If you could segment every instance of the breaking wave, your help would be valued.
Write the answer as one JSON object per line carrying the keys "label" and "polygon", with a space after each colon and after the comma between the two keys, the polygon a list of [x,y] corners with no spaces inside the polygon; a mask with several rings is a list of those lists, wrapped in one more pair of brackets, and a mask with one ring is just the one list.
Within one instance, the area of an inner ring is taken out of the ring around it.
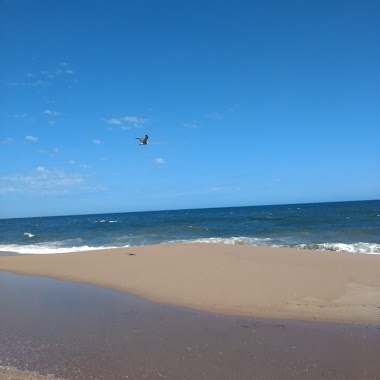
{"label": "breaking wave", "polygon": [[0,245],[0,252],[22,254],[51,254],[77,252],[96,250],[119,248],[157,244],[196,243],[218,244],[273,247],[284,248],[292,248],[313,250],[320,251],[336,251],[352,253],[371,254],[380,254],[380,244],[360,242],[351,244],[345,243],[334,242],[299,244],[290,244],[286,242],[268,238],[259,238],[239,236],[233,237],[212,237],[206,238],[184,239],[150,240],[147,236],[142,235],[138,236],[125,236],[113,239],[109,245],[97,245],[75,244],[60,241],[21,245],[11,244]]}
{"label": "breaking wave", "polygon": [[39,244],[34,245],[0,245],[0,252],[8,252],[22,254],[52,254],[65,253],[76,252],[106,249],[117,248],[119,247],[113,247],[107,246],[109,247],[101,246],[97,247],[84,245],[85,246],[60,247],[57,247],[53,245]]}

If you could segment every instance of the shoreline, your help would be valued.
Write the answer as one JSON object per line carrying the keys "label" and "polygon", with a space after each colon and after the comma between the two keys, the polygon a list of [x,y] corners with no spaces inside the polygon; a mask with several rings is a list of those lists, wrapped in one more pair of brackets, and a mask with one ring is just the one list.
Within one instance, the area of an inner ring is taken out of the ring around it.
{"label": "shoreline", "polygon": [[132,294],[155,302],[176,305],[202,311],[250,317],[372,325],[380,325],[380,256],[326,251],[316,251],[296,249],[198,243],[186,244],[176,244],[143,246],[50,255],[16,256],[0,256],[0,271],[26,275],[47,277],[70,282],[96,285]]}
{"label": "shoreline", "polygon": [[207,313],[151,302],[128,294],[96,286],[71,283],[42,277],[24,276],[1,272],[0,277],[0,300],[2,305],[7,305],[0,314],[0,355],[1,359],[0,378],[4,375],[7,380],[41,380],[50,378],[72,380],[118,380],[125,378],[140,380],[164,378],[169,380],[186,379],[250,379],[278,378],[289,379],[374,379],[379,377],[378,349],[380,341],[380,330],[377,326],[264,319]]}
{"label": "shoreline", "polygon": [[12,368],[4,367],[0,365],[0,379],[13,380],[63,380],[63,379],[50,376],[44,376],[39,374],[35,372],[18,370],[17,368]]}

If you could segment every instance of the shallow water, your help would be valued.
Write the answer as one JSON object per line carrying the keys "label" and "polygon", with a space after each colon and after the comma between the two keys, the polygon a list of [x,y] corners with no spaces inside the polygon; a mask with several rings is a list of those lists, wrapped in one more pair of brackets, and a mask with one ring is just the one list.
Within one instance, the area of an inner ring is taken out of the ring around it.
{"label": "shallow water", "polygon": [[318,379],[374,379],[380,377],[380,365],[378,358],[380,343],[380,329],[375,327],[288,321],[276,321],[248,318],[232,317],[201,312],[154,303],[126,294],[93,286],[73,284],[44,278],[21,276],[0,272],[0,365],[38,372],[44,375],[50,374],[70,380],[169,379],[260,379],[275,378],[290,379],[299,378]]}

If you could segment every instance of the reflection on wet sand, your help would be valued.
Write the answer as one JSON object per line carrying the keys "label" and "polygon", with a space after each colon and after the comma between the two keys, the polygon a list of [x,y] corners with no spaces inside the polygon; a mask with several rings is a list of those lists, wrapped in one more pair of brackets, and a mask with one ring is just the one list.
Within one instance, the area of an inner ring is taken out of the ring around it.
{"label": "reflection on wet sand", "polygon": [[[279,373],[283,379],[308,378],[342,379],[377,378],[380,374],[380,365],[378,361],[378,349],[380,345],[380,331],[377,327],[259,319],[224,316],[218,314],[206,313],[149,302],[130,295],[99,287],[62,282],[45,278],[21,276],[0,272],[0,348],[1,366],[9,366],[71,380],[164,379],[250,379],[277,378]],[[6,379],[28,379],[27,375],[12,378],[8,373]]]}

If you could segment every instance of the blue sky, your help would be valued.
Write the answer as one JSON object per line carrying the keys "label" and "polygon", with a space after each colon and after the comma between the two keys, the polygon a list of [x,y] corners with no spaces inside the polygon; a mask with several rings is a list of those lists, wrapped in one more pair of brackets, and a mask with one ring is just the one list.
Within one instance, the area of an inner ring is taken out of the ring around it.
{"label": "blue sky", "polygon": [[[380,2],[376,0],[271,0],[265,1],[179,0],[0,0],[0,102],[0,218],[111,212],[375,199],[380,199]],[[149,134],[149,146],[140,146],[135,138]]]}

